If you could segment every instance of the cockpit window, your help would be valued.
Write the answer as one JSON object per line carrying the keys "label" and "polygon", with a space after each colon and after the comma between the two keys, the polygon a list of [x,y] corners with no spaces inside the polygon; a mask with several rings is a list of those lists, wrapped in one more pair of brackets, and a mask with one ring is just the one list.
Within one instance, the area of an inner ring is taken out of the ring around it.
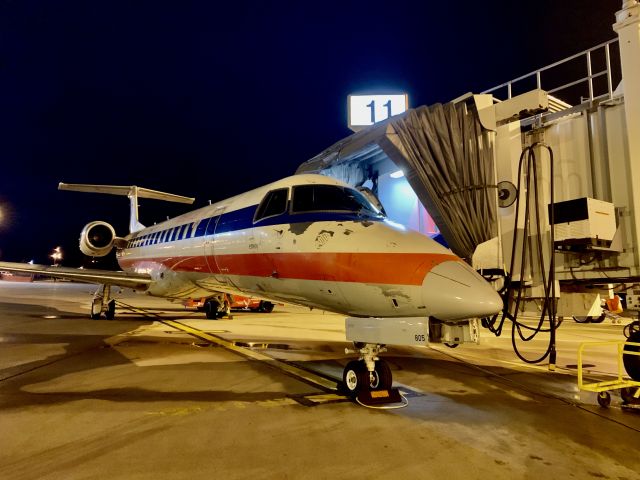
{"label": "cockpit window", "polygon": [[288,192],[288,188],[269,191],[263,199],[256,212],[254,222],[265,218],[270,217],[284,213],[287,208]]}
{"label": "cockpit window", "polygon": [[344,211],[362,213],[375,216],[382,215],[380,211],[373,206],[361,193],[353,189],[334,185],[303,185],[294,187],[292,203],[292,212],[296,213],[318,211]]}

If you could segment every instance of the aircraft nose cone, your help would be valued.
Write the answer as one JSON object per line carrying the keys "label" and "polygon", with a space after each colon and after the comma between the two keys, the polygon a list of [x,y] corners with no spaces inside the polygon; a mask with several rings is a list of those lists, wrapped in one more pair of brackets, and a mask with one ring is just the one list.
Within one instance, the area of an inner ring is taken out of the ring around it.
{"label": "aircraft nose cone", "polygon": [[423,284],[423,299],[431,315],[441,320],[453,320],[477,317],[485,317],[493,315],[502,310],[503,304],[502,299],[490,284],[465,263],[461,261],[446,261],[433,268],[425,277]]}

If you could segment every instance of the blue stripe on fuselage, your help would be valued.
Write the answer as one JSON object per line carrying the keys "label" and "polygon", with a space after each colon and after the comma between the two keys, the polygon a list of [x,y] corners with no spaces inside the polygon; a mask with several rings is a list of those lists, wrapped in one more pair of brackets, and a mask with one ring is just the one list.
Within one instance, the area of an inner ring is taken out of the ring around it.
{"label": "blue stripe on fuselage", "polygon": [[254,223],[253,219],[258,205],[256,205],[231,212],[223,213],[215,229],[215,234],[231,232],[245,229],[255,227],[289,224],[308,223],[322,221],[382,221],[384,218],[373,215],[361,214],[353,212],[317,212],[291,213],[287,212],[260,220]]}
{"label": "blue stripe on fuselage", "polygon": [[193,237],[185,236],[176,240],[171,239],[174,235],[169,235],[163,234],[157,243],[166,243],[185,239],[232,232],[248,229],[253,227],[270,226],[274,225],[308,223],[322,221],[381,221],[385,218],[372,215],[349,212],[308,212],[292,214],[288,212],[278,215],[266,218],[254,223],[253,220],[258,204],[199,220]]}

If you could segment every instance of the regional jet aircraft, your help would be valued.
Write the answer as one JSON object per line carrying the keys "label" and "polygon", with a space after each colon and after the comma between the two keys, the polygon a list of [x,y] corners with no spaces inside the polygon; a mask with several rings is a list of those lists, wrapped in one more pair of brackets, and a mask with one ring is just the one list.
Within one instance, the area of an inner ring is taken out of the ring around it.
{"label": "regional jet aircraft", "polygon": [[192,203],[193,199],[136,187],[60,184],[59,189],[125,195],[131,199],[130,234],[118,238],[113,227],[104,221],[91,222],[81,231],[80,248],[84,254],[96,257],[105,256],[115,247],[122,271],[116,272],[0,262],[0,270],[35,273],[100,284],[91,306],[91,317],[115,317],[115,302],[110,297],[110,286],[121,286],[172,299],[208,298],[205,307],[208,318],[215,318],[225,309],[224,294],[247,295],[331,311],[348,316],[346,323],[347,339],[353,341],[360,358],[349,363],[343,373],[344,384],[351,395],[390,388],[392,381],[390,368],[378,356],[386,344],[424,345],[429,342],[442,342],[452,345],[474,340],[477,332],[475,319],[492,315],[503,309],[501,298],[487,282],[456,255],[430,238],[390,221],[373,197],[329,177],[318,175],[295,175],[149,227],[139,224],[137,211],[138,197]]}

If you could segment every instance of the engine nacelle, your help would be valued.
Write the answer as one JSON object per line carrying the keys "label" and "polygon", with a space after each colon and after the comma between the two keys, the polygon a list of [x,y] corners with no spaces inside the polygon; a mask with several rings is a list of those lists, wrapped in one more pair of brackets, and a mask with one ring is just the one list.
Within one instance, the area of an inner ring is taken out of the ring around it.
{"label": "engine nacelle", "polygon": [[86,225],[81,232],[79,248],[84,255],[95,257],[102,257],[107,255],[113,249],[116,239],[115,229],[110,224],[103,221],[95,221]]}

